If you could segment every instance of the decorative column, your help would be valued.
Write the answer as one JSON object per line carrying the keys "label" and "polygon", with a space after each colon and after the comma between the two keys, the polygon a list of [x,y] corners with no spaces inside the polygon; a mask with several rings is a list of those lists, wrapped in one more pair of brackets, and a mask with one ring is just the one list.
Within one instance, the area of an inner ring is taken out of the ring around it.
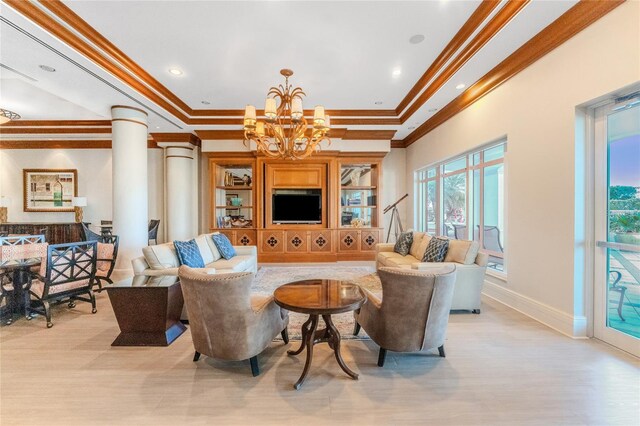
{"label": "decorative column", "polygon": [[131,260],[142,255],[142,248],[148,246],[148,194],[147,153],[148,146],[147,137],[147,113],[143,110],[137,108],[125,106],[113,106],[111,110],[112,118],[112,157],[113,191],[113,231],[120,239],[116,269],[125,270],[132,270]]}
{"label": "decorative column", "polygon": [[193,239],[197,234],[198,189],[197,174],[198,149],[196,138],[192,134],[153,134],[154,139],[158,141],[158,145],[165,149],[165,192],[166,208],[165,217],[167,222],[166,233],[166,241]]}

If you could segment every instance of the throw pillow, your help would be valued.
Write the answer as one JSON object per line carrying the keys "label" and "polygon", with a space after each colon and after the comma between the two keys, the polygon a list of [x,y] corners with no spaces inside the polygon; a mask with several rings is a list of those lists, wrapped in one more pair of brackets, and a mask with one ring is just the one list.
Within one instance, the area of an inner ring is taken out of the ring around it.
{"label": "throw pillow", "polygon": [[413,231],[406,231],[408,232],[401,233],[396,242],[394,246],[394,252],[395,252],[404,256],[408,254],[410,249],[413,242]]}
{"label": "throw pillow", "polygon": [[174,241],[173,243],[177,253],[178,259],[181,265],[185,265],[194,268],[204,268],[205,265],[196,242],[195,239],[188,241]]}
{"label": "throw pillow", "polygon": [[220,233],[221,234],[212,234],[212,238],[215,245],[218,250],[223,258],[227,260],[233,258],[237,254],[229,239],[225,235]]}
{"label": "throw pillow", "polygon": [[449,244],[449,240],[445,238],[439,237],[434,237],[430,240],[423,257],[422,262],[443,262],[446,256],[448,250]]}

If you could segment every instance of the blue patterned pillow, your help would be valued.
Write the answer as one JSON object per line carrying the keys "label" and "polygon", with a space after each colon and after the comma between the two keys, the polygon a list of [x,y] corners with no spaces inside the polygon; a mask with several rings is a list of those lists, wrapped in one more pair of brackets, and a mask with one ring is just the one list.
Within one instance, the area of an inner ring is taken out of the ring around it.
{"label": "blue patterned pillow", "polygon": [[224,234],[219,233],[215,234],[212,234],[212,238],[215,245],[223,258],[227,260],[233,258],[237,254],[229,239]]}
{"label": "blue patterned pillow", "polygon": [[180,264],[195,268],[204,268],[205,266],[204,262],[195,239],[188,241],[173,241]]}
{"label": "blue patterned pillow", "polygon": [[437,237],[433,237],[429,242],[423,257],[422,262],[444,262],[449,246],[449,241],[447,238]]}
{"label": "blue patterned pillow", "polygon": [[398,238],[395,244],[394,248],[394,252],[401,254],[402,256],[406,256],[409,252],[413,241],[413,231],[402,232]]}

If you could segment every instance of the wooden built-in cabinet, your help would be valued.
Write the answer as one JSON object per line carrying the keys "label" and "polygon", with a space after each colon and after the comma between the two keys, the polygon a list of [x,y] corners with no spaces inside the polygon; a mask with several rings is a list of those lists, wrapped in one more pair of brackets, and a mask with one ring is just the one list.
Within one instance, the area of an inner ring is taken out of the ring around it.
{"label": "wooden built-in cabinet", "polygon": [[[247,154],[225,155],[210,154],[209,165],[210,229],[226,234],[234,245],[257,245],[259,262],[320,262],[344,260],[373,260],[375,256],[375,246],[382,238],[380,198],[382,182],[381,169],[383,154],[377,153],[354,156],[335,153],[322,153],[303,160],[277,160]],[[272,194],[292,192],[321,194],[321,220],[317,223],[280,223],[272,219]],[[234,221],[219,221],[221,216],[237,217],[242,216],[244,220],[251,220],[251,227],[237,228]],[[229,205],[230,194],[242,199],[239,205]],[[250,176],[251,182],[248,186],[242,179],[245,174]],[[229,180],[228,173],[234,177]]]}

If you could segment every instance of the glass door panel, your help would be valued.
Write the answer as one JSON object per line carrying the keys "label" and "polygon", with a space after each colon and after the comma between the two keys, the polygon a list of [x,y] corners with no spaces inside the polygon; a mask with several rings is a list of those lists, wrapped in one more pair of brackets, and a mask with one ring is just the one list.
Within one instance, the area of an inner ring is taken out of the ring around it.
{"label": "glass door panel", "polygon": [[594,329],[596,337],[637,355],[640,350],[640,105],[616,110],[610,107],[604,110],[602,122],[605,131],[600,131],[601,142],[596,144],[596,160],[600,152],[605,151],[606,155],[600,176],[605,185],[598,185],[598,176],[596,183],[596,238],[598,242],[596,250],[595,289],[594,303],[596,311]]}
{"label": "glass door panel", "polygon": [[[607,118],[607,144],[608,152],[607,159],[608,181],[607,226],[608,230],[607,241],[634,246],[640,249],[640,105],[609,114]],[[640,339],[640,252],[632,249],[624,250],[619,248],[607,248],[608,301],[607,316],[607,326]]]}

